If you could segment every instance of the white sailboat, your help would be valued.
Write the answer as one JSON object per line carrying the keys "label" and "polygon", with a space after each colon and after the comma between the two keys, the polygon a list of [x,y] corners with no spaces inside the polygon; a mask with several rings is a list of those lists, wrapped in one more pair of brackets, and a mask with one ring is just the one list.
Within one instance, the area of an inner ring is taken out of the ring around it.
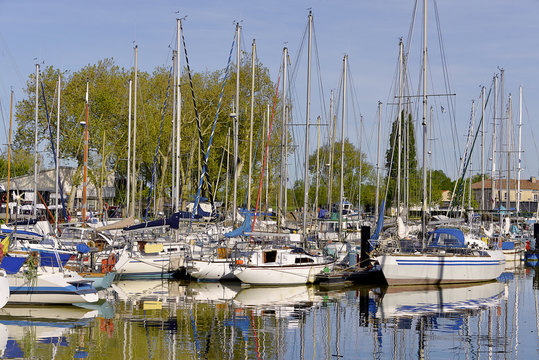
{"label": "white sailboat", "polygon": [[423,5],[424,26],[423,33],[423,95],[423,180],[422,227],[423,241],[421,249],[409,251],[401,249],[391,253],[383,253],[376,258],[389,285],[434,284],[476,282],[487,281],[497,278],[503,271],[505,264],[505,257],[501,250],[475,250],[467,247],[462,231],[455,229],[439,229],[430,234],[427,245],[426,214],[427,210],[426,163],[427,123],[427,6],[427,0],[424,0]]}
{"label": "white sailboat", "polygon": [[335,258],[330,258],[323,256],[319,256],[307,253],[304,249],[286,247],[280,248],[274,247],[267,249],[257,249],[253,250],[250,256],[244,259],[237,260],[236,267],[233,274],[244,283],[254,285],[290,285],[312,283],[314,282],[316,274],[323,272],[325,268],[332,269],[335,262]]}

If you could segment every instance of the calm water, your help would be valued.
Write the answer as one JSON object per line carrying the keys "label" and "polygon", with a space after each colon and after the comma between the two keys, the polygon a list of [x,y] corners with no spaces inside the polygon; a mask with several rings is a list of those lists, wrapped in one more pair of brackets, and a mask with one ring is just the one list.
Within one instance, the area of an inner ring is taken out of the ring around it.
{"label": "calm water", "polygon": [[505,273],[500,281],[465,287],[421,288],[386,288],[356,287],[343,290],[323,291],[316,287],[299,286],[276,288],[242,288],[236,284],[167,282],[157,281],[123,281],[114,284],[113,289],[103,294],[104,300],[99,306],[77,307],[8,307],[0,310],[0,347],[3,358],[71,359],[76,358],[103,359],[417,359],[539,359],[539,268],[521,266]]}

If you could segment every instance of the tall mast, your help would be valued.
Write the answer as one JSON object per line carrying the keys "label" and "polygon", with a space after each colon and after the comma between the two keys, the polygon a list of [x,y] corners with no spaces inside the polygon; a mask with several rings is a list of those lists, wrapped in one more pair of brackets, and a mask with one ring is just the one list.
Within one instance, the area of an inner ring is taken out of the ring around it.
{"label": "tall mast", "polygon": [[237,22],[236,27],[237,40],[236,47],[236,87],[235,106],[234,129],[233,127],[234,133],[234,165],[233,200],[233,219],[234,223],[236,222],[237,204],[237,185],[238,145],[238,134],[239,104],[240,70],[240,42],[241,26]]}
{"label": "tall mast", "polygon": [[[485,169],[484,165],[485,137],[484,131],[485,115],[485,88],[483,85],[481,93],[482,104],[481,127],[481,208],[480,206],[482,212],[485,208],[484,198],[485,196]],[[481,218],[482,220],[482,215]]]}
{"label": "tall mast", "polygon": [[304,246],[307,247],[307,220],[308,204],[309,182],[308,171],[309,173],[309,137],[310,115],[311,87],[311,62],[312,40],[312,30],[313,20],[312,11],[309,11],[308,20],[308,55],[307,78],[307,92],[306,115],[305,144],[305,156],[304,189],[303,219],[303,226]]}
{"label": "tall mast", "polygon": [[[500,106],[499,110],[500,124],[499,149],[499,164],[500,162],[499,171],[499,206],[501,210],[502,203],[503,199],[502,194],[502,188],[503,184],[502,179],[503,172],[502,171],[503,157],[502,159],[503,143],[503,133],[504,103],[504,70],[500,68]],[[500,234],[502,234],[503,224],[503,218],[500,211],[499,222],[500,230]]]}
{"label": "tall mast", "polygon": [[402,108],[403,86],[402,84],[403,80],[403,68],[404,64],[403,55],[403,46],[402,39],[400,39],[399,44],[399,80],[398,88],[399,86],[398,107],[398,113],[397,136],[398,149],[397,166],[397,182],[396,186],[397,192],[397,220],[400,216],[401,196],[400,186],[401,188],[401,171],[402,137],[403,120],[402,117]]}
{"label": "tall mast", "polygon": [[[265,172],[266,176],[265,175],[266,182],[265,197],[266,209],[266,213],[268,213],[270,200],[269,202],[269,187],[270,181],[269,162],[266,162]],[[266,129],[265,127],[266,132],[269,132],[270,126],[270,105],[268,102],[267,106],[266,123]],[[268,144],[265,145],[269,148],[269,138],[268,140]]]}
{"label": "tall mast", "polygon": [[507,210],[510,210],[510,179],[511,175],[510,164],[511,151],[512,141],[511,137],[512,123],[512,98],[510,93],[509,95],[508,112],[508,116],[506,124],[507,128],[507,143],[506,147],[507,151],[507,170],[506,193],[506,206]]}
{"label": "tall mast", "polygon": [[322,117],[318,116],[317,121],[317,141],[316,162],[316,182],[315,197],[314,206],[315,212],[318,207],[319,182],[320,174],[320,130],[321,118]]}
{"label": "tall mast", "polygon": [[132,81],[130,78],[129,83],[129,88],[128,121],[128,142],[127,165],[127,194],[126,198],[127,216],[128,217],[133,215],[131,211],[131,135],[132,129],[131,129],[132,97]]}
{"label": "tall mast", "polygon": [[516,201],[516,205],[517,219],[520,211],[520,195],[521,187],[520,189],[521,169],[521,143],[522,111],[522,85],[520,85],[519,90],[519,113],[518,136],[518,158],[517,181],[517,188]]}
{"label": "tall mast", "polygon": [[[61,76],[59,73],[58,80],[58,96],[57,111],[56,144],[56,168],[55,191],[55,196],[56,214],[55,219],[56,231],[58,234],[58,225],[59,215],[58,200],[59,185],[60,157],[59,149],[60,131],[60,112],[61,90]],[[10,120],[10,135],[11,133],[11,118]]]}
{"label": "tall mast", "polygon": [[[255,77],[255,66],[256,46],[255,39],[253,39],[252,46],[252,53],[251,86],[251,92],[250,115],[249,145],[249,164],[248,173],[247,202],[247,211],[250,211],[251,207],[251,194],[252,172],[252,156],[253,131],[254,109],[254,99]],[[279,199],[278,214],[280,214],[280,210],[282,198],[282,181],[279,187]],[[277,221],[280,222],[280,216],[278,216]]]}
{"label": "tall mast", "polygon": [[13,90],[11,90],[10,105],[10,123],[9,128],[8,151],[8,168],[7,185],[6,208],[6,223],[10,222],[9,221],[9,213],[10,191],[10,175],[11,153],[11,141],[12,125],[12,121],[13,99]]}
{"label": "tall mast", "polygon": [[361,194],[362,174],[362,166],[363,164],[361,156],[362,152],[362,140],[363,120],[363,115],[360,115],[360,125],[359,146],[359,153],[360,155],[359,160],[359,164],[358,195],[358,210],[359,216],[361,213]]}
{"label": "tall mast", "polygon": [[181,119],[181,69],[180,42],[182,26],[181,25],[181,19],[177,19],[177,45],[176,70],[177,68],[176,77],[176,137],[176,144],[175,148],[176,152],[175,155],[176,159],[175,163],[176,167],[175,172],[175,192],[174,196],[175,202],[175,211],[180,211],[180,189],[181,185],[180,180],[181,158]]}
{"label": "tall mast", "polygon": [[82,215],[82,221],[84,224],[86,220],[87,204],[87,176],[88,154],[88,126],[89,104],[88,94],[89,90],[89,85],[87,81],[86,93],[85,100],[86,100],[85,109],[84,137],[84,159],[83,178],[83,182]]}
{"label": "tall mast", "polygon": [[38,102],[39,96],[39,64],[36,64],[36,76],[35,99],[35,128],[34,151],[34,188],[33,211],[33,216],[36,217],[37,215],[37,188],[38,166],[38,150],[37,146],[38,136],[38,116],[39,106]]}
{"label": "tall mast", "polygon": [[[284,144],[284,154],[285,152],[284,161],[284,202],[283,206],[284,210],[285,219],[286,221],[286,215],[288,207],[287,208],[288,200],[287,186],[288,178],[288,130],[287,132],[288,126],[288,113],[289,109],[286,103],[286,99],[285,97],[284,109],[285,117],[285,121],[284,121],[286,132]],[[288,61],[288,53],[287,53],[285,61]],[[285,78],[284,80],[286,80],[286,76]]]}
{"label": "tall mast", "polygon": [[496,167],[496,131],[497,111],[498,89],[498,77],[497,73],[494,77],[494,95],[493,118],[493,128],[492,151],[492,155],[491,178],[491,210],[494,210],[496,206],[496,185],[495,181]]}
{"label": "tall mast", "polygon": [[346,104],[347,76],[347,61],[348,57],[346,54],[343,59],[343,94],[342,113],[341,136],[341,159],[340,184],[339,207],[339,240],[342,240],[343,227],[342,220],[343,207],[344,193],[344,146],[345,138]]}
{"label": "tall mast", "polygon": [[429,157],[429,164],[428,171],[429,176],[428,209],[429,213],[430,213],[432,209],[431,205],[432,201],[432,172],[433,168],[432,163],[432,153],[433,147],[432,143],[433,139],[432,135],[433,113],[433,106],[430,107],[429,128],[429,149],[428,153]]}
{"label": "tall mast", "polygon": [[177,80],[176,73],[177,75],[176,59],[179,55],[177,50],[173,50],[172,53],[173,82],[173,94],[172,117],[172,139],[171,144],[172,152],[171,159],[172,163],[171,170],[171,202],[172,212],[177,211],[175,207],[175,202],[176,186],[177,188],[175,173],[176,175],[176,118],[177,120],[176,111],[176,102]]}
{"label": "tall mast", "polygon": [[423,42],[423,115],[422,119],[423,137],[423,179],[422,210],[422,246],[425,247],[426,233],[427,194],[427,180],[426,161],[427,139],[427,0],[424,0],[424,15]]}
{"label": "tall mast", "polygon": [[376,184],[375,205],[375,216],[378,216],[379,210],[379,199],[380,177],[380,165],[381,133],[381,122],[382,114],[381,116],[382,106],[382,102],[378,100],[378,137],[377,152],[376,175],[377,180]]}
{"label": "tall mast", "polygon": [[134,48],[135,58],[134,81],[134,98],[133,103],[134,107],[133,112],[133,142],[132,146],[133,150],[132,165],[132,182],[131,205],[132,208],[130,212],[131,216],[135,216],[135,196],[137,187],[136,164],[136,147],[137,125],[137,94],[138,72],[138,48],[137,44]]}
{"label": "tall mast", "polygon": [[[470,151],[470,156],[469,169],[468,173],[470,174],[469,179],[469,184],[468,205],[468,209],[472,208],[471,204],[472,190],[472,164],[471,149]],[[474,132],[475,112],[475,102],[476,101],[472,100],[472,123],[471,127],[470,136],[472,137],[474,136]]]}
{"label": "tall mast", "polygon": [[336,123],[334,113],[334,93],[331,89],[330,102],[330,122],[332,129],[331,137],[330,142],[329,165],[328,178],[329,176],[328,195],[328,210],[331,215],[332,207],[332,197],[333,175],[333,165],[335,134],[335,129]]}
{"label": "tall mast", "polygon": [[282,104],[282,118],[281,141],[281,177],[279,187],[279,196],[278,215],[277,219],[278,225],[278,232],[280,232],[281,224],[281,218],[286,219],[287,210],[285,205],[287,200],[283,200],[283,195],[286,199],[287,184],[286,173],[285,159],[287,156],[286,142],[288,134],[286,120],[286,91],[288,50],[285,46],[283,49],[283,81]]}

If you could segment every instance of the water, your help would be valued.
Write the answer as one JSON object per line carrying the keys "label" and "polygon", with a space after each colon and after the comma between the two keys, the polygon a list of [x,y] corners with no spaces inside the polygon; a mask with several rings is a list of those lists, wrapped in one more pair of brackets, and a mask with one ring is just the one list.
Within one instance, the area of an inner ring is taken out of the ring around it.
{"label": "water", "polygon": [[538,268],[519,266],[506,272],[500,281],[468,286],[419,288],[415,287],[400,288],[356,287],[341,290],[323,291],[318,287],[297,286],[276,288],[243,288],[238,284],[168,282],[156,281],[123,281],[115,283],[112,289],[104,294],[100,304],[82,307],[6,307],[0,311],[0,352],[3,358],[69,359],[78,358],[101,359],[417,359],[539,359],[539,275]]}

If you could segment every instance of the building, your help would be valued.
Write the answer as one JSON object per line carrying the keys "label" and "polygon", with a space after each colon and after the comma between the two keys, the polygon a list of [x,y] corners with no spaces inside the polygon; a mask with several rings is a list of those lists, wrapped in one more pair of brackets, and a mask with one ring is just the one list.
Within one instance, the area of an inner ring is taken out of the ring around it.
{"label": "building", "polygon": [[[56,197],[56,173],[55,169],[50,169],[39,172],[37,178],[37,190],[40,196],[37,199],[37,203],[42,210],[44,201],[50,210],[55,209]],[[24,176],[14,177],[10,179],[10,209],[15,205],[14,195],[19,194],[21,197],[21,205],[27,207],[34,203],[34,174]],[[66,205],[73,190],[73,179],[77,177],[82,178],[82,174],[77,174],[77,169],[69,167],[60,167],[60,180],[62,185],[64,198]],[[115,178],[114,174],[109,174],[104,181],[102,189],[102,202],[112,205],[115,197]],[[94,184],[88,180],[86,194],[88,211],[100,211],[98,190]],[[76,189],[76,196],[74,200],[73,208],[77,210],[82,208],[83,187],[81,178],[80,184]],[[7,179],[0,180],[0,193],[7,190]],[[5,204],[2,204],[2,212],[5,212]],[[58,203],[61,204],[60,198]]]}
{"label": "building", "polygon": [[[507,183],[506,179],[495,180],[495,199],[493,203],[492,198],[492,181],[489,179],[485,179],[485,189],[484,210],[491,210],[499,208],[500,205],[505,208],[516,209],[517,195],[517,180],[513,179],[510,179],[509,184],[509,193],[507,190]],[[520,212],[537,212],[539,197],[539,183],[535,177],[531,177],[525,180],[520,180]],[[481,190],[482,188],[481,181],[472,184],[472,191],[474,198],[478,204],[481,204]],[[509,194],[509,204],[507,203],[508,199]]]}

